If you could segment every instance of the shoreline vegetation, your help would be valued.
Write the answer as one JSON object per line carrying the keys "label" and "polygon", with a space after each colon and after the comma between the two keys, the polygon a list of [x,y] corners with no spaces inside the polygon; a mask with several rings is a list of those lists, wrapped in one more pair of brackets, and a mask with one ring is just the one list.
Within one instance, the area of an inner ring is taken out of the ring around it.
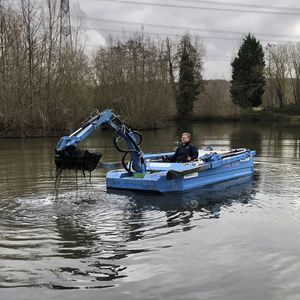
{"label": "shoreline vegetation", "polygon": [[[269,111],[263,110],[265,111],[254,111],[250,112],[242,113],[238,115],[226,116],[213,116],[209,115],[205,116],[204,115],[200,116],[193,115],[186,119],[182,118],[178,118],[175,116],[166,119],[164,123],[159,127],[153,128],[133,128],[146,131],[151,130],[156,130],[162,128],[167,125],[174,122],[183,122],[208,123],[229,123],[250,124],[254,122],[263,124],[267,124],[270,126],[300,126],[300,114],[291,114],[284,111]],[[4,131],[0,131],[0,138],[34,138],[57,137],[72,133],[72,131],[58,130],[60,131],[50,131],[46,132],[40,129],[36,128],[21,135],[14,132]],[[81,127],[79,123],[77,127]],[[73,130],[76,130],[75,126]],[[300,107],[297,107],[298,110]]]}
{"label": "shoreline vegetation", "polygon": [[77,21],[72,28],[72,35],[62,35],[59,7],[61,1],[20,0],[16,1],[2,0],[0,7],[0,137],[43,137],[69,134],[78,128],[95,107],[100,111],[109,108],[121,115],[132,128],[145,130],[162,128],[169,121],[188,120],[194,122],[224,121],[229,122],[263,122],[300,125],[300,47],[297,43],[266,47],[265,54],[268,60],[265,65],[265,88],[260,107],[243,109],[233,103],[231,93],[232,82],[225,80],[203,80],[202,74],[205,57],[205,44],[196,36],[191,36],[187,33],[177,38],[168,38],[162,39],[148,36],[143,31],[106,38],[106,44],[91,51],[86,48],[86,33],[84,29],[84,17],[78,8],[72,14],[77,16]]}

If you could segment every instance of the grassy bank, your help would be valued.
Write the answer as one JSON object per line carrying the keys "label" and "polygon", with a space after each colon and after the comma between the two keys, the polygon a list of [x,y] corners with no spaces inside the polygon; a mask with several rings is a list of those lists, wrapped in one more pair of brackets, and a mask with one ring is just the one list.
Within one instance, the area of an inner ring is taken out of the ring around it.
{"label": "grassy bank", "polygon": [[189,120],[199,122],[260,122],[265,123],[296,124],[300,124],[300,114],[290,114],[283,112],[279,111],[268,111],[264,110],[262,111],[253,111],[241,112],[240,114],[226,115],[202,115],[200,116],[194,115],[188,118],[189,119],[175,117],[173,120],[176,121],[184,121]]}
{"label": "grassy bank", "polygon": [[[188,118],[184,118],[172,117],[167,120],[165,124],[169,122],[223,122],[233,122],[237,123],[244,122],[267,123],[269,124],[292,125],[300,125],[300,114],[296,115],[293,113],[289,114],[280,112],[268,111],[251,111],[253,112],[242,113],[238,115],[225,116],[223,115],[215,115],[191,116]],[[72,133],[73,132],[69,130],[63,131],[45,131],[37,129],[33,129],[29,131],[20,132],[8,131],[0,131],[0,138],[6,138],[29,137],[57,137]],[[139,130],[154,130],[165,127],[163,123],[160,127],[156,128],[133,128]]]}

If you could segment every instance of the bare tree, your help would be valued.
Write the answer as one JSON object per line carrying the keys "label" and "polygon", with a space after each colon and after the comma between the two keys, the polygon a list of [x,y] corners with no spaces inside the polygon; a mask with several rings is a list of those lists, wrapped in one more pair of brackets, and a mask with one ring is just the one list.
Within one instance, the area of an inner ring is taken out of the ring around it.
{"label": "bare tree", "polygon": [[[74,123],[78,123],[93,107],[91,71],[87,57],[84,53],[80,35],[74,34],[76,40],[75,47],[62,48],[63,60],[59,59],[60,50],[59,45],[59,0],[46,0],[42,2],[38,0],[20,0],[16,3],[1,1],[0,12],[0,132],[5,134],[22,135],[44,135],[57,130],[64,130],[72,128]],[[78,103],[83,103],[82,108],[78,108]],[[75,31],[79,33],[80,29],[78,26]]]}
{"label": "bare tree", "polygon": [[160,126],[164,118],[169,114],[168,109],[171,105],[173,99],[171,87],[168,74],[168,61],[165,52],[165,44],[157,40],[156,41],[141,33],[136,33],[134,35],[120,39],[109,39],[106,47],[100,48],[96,55],[94,60],[96,96],[98,100],[98,107],[109,105],[117,110],[122,110],[134,126],[139,127],[155,127]]}
{"label": "bare tree", "polygon": [[178,60],[177,49],[177,45],[175,41],[171,41],[170,38],[166,38],[166,53],[168,64],[168,68],[171,86],[172,86],[174,100],[177,96],[177,93],[175,79],[175,74],[178,73]]}
{"label": "bare tree", "polygon": [[288,50],[287,55],[288,53],[288,70],[291,83],[293,92],[294,102],[296,104],[300,104],[300,43],[295,43],[297,44],[289,44],[287,50]]}
{"label": "bare tree", "polygon": [[267,77],[269,81],[271,89],[275,89],[276,101],[279,107],[283,107],[286,103],[286,80],[288,76],[288,49],[286,45],[279,45],[275,47],[269,47],[268,49],[269,63],[266,69]]}

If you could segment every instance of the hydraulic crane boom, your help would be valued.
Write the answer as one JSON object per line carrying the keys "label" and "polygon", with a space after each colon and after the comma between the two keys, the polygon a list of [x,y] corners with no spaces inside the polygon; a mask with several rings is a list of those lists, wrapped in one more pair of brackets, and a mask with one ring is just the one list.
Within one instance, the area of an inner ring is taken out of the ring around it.
{"label": "hydraulic crane boom", "polygon": [[[95,115],[91,117],[83,123],[81,127],[69,136],[65,136],[60,139],[55,150],[55,162],[58,169],[78,169],[91,171],[95,169],[102,155],[98,153],[91,153],[86,150],[79,150],[76,146],[85,139],[91,135],[93,131],[103,126],[109,127],[111,129],[116,133],[113,142],[119,152],[124,152],[122,162],[125,169],[130,173],[134,172],[141,173],[146,173],[146,167],[144,162],[143,153],[139,147],[141,140],[141,135],[137,132],[132,130],[121,120],[119,116],[115,115],[112,110],[106,110],[100,113],[97,111]],[[123,151],[117,144],[120,138],[126,141],[128,149]],[[128,153],[130,154],[131,158],[129,165],[125,163],[125,158]],[[135,134],[139,135],[140,139],[138,143],[136,139]]]}

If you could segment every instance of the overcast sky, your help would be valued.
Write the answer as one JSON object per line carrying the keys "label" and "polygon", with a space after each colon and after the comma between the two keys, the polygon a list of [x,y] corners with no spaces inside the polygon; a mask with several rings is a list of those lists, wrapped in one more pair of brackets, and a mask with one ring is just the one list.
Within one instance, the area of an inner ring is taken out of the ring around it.
{"label": "overcast sky", "polygon": [[141,30],[142,24],[145,32],[157,34],[162,37],[167,34],[171,36],[176,36],[188,31],[201,37],[206,47],[206,55],[204,67],[204,78],[209,79],[219,78],[224,79],[230,79],[231,73],[230,63],[240,44],[243,34],[250,32],[255,34],[265,47],[268,43],[276,44],[291,41],[300,41],[300,1],[292,0],[282,1],[276,4],[271,0],[206,0],[97,0],[86,0],[77,2],[84,13],[86,18],[84,26],[88,34],[88,49],[95,49],[99,45],[105,44],[105,39],[109,34],[120,35],[122,31],[132,31]]}

